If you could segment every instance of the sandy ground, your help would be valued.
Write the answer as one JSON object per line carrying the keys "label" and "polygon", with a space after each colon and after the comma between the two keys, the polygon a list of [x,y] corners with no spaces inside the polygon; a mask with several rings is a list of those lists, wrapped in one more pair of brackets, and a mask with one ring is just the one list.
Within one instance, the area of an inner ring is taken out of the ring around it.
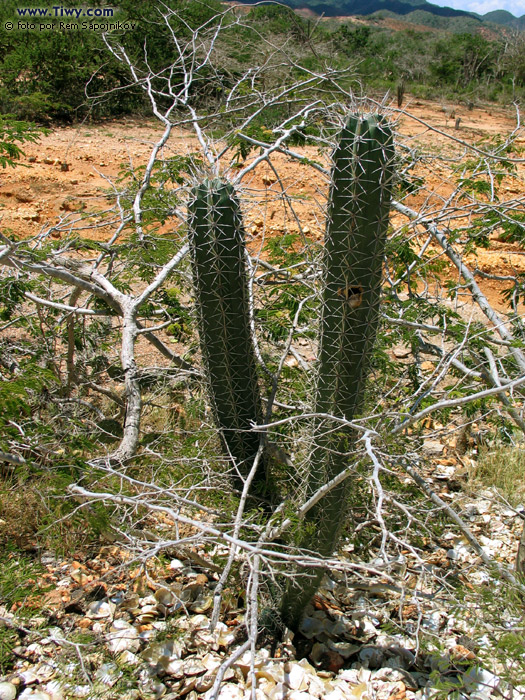
{"label": "sandy ground", "polygon": [[[72,227],[85,237],[107,241],[115,226],[102,226],[108,206],[108,194],[124,168],[134,169],[146,163],[152,147],[162,133],[162,126],[153,120],[121,119],[95,125],[83,125],[56,129],[37,144],[25,146],[24,167],[10,168],[0,173],[0,226],[9,236],[30,237],[60,222],[59,227],[50,235],[59,239]],[[508,134],[516,127],[516,113],[513,107],[477,106],[470,110],[465,106],[429,102],[408,97],[405,106],[407,114],[398,114],[398,127],[405,149],[413,149],[427,153],[416,174],[425,180],[425,188],[410,198],[409,204],[417,208],[425,207],[444,227],[468,223],[468,216],[450,221],[443,219],[444,204],[453,191],[458,176],[457,167],[465,158],[465,143],[470,144]],[[324,226],[322,208],[327,186],[325,179],[310,168],[279,154],[274,160],[279,180],[265,163],[243,181],[246,197],[246,225],[252,250],[261,249],[267,237],[279,236],[286,232],[302,233],[312,240],[322,240]],[[494,238],[490,250],[479,250],[473,264],[485,272],[503,274],[525,273],[525,256],[515,247]],[[192,134],[179,130],[173,132],[162,154],[163,158],[198,152],[198,143]],[[518,200],[525,195],[525,168],[523,163],[517,166],[515,176],[505,178],[501,190],[503,199]],[[488,297],[499,307],[501,284],[484,280],[483,285]],[[314,147],[295,149],[310,158],[320,159]],[[178,225],[172,218],[159,231],[166,232]],[[94,213],[88,228],[80,221],[86,213]],[[395,227],[405,224],[401,217],[393,215],[392,222]],[[523,147],[525,140],[522,133],[517,145]],[[455,120],[460,117],[459,129],[455,129]],[[284,203],[283,192],[288,198],[288,204]]]}

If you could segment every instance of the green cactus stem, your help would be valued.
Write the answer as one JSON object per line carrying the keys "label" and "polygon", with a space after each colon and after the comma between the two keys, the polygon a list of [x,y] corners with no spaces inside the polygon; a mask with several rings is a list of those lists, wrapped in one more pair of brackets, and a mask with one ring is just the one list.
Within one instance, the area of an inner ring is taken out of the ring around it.
{"label": "green cactus stem", "polygon": [[[251,431],[251,422],[261,422],[263,414],[257,374],[255,354],[250,330],[248,289],[245,262],[244,232],[240,207],[232,185],[217,179],[207,180],[195,188],[189,207],[189,236],[201,349],[215,421],[220,433],[225,454],[232,460],[233,484],[241,491],[245,478],[250,471],[261,440],[260,434]],[[264,457],[260,462],[252,484],[254,493],[261,494],[266,480]]]}
{"label": "green cactus stem", "polygon": [[[362,410],[366,377],[378,327],[382,266],[388,223],[394,155],[391,131],[383,119],[371,116],[367,118],[351,117],[343,130],[333,157],[332,180],[329,197],[324,258],[324,280],[315,411],[352,420]],[[314,428],[313,449],[310,458],[307,499],[348,466],[357,436],[353,430],[329,420],[318,420]],[[347,479],[323,497],[306,515],[296,544],[323,557],[331,556],[336,548],[341,528],[344,521],[348,490],[352,486]],[[301,569],[290,579],[282,601],[281,616],[286,625],[292,629],[298,628],[306,606],[316,591],[323,573],[322,568]]]}

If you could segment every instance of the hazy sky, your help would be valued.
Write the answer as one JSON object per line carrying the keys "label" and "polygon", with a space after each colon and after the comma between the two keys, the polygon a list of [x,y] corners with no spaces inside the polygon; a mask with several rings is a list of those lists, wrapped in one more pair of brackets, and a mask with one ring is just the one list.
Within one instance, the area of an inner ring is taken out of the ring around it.
{"label": "hazy sky", "polygon": [[482,15],[488,12],[499,9],[504,9],[519,17],[525,14],[525,0],[428,0],[437,5],[451,7],[455,9],[470,11],[475,12]]}

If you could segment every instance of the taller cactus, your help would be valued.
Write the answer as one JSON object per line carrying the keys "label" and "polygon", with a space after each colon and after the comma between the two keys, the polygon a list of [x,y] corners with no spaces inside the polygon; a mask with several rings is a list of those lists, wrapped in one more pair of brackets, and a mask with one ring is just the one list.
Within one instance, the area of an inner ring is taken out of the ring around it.
{"label": "taller cactus", "polygon": [[[324,259],[325,267],[315,411],[352,420],[362,408],[366,377],[378,325],[382,266],[388,223],[394,155],[391,131],[382,119],[373,116],[366,118],[351,117],[343,130],[333,157],[332,181],[329,198]],[[318,420],[314,429],[314,445],[310,458],[307,498],[311,496],[324,484],[339,474],[348,464],[356,436],[351,429],[329,420]],[[327,494],[307,513],[298,545],[322,556],[330,556],[335,549],[343,520],[349,485],[347,480]],[[319,569],[308,569],[299,572],[289,583],[282,602],[281,613],[284,622],[293,630],[298,627],[306,606],[315,592],[323,572]]]}
{"label": "taller cactus", "polygon": [[[226,455],[233,459],[233,478],[236,488],[243,489],[243,478],[249,473],[260,444],[260,435],[249,430],[251,421],[260,422],[263,414],[257,376],[255,355],[250,331],[248,286],[246,277],[244,232],[240,207],[231,184],[218,180],[207,180],[194,189],[189,208],[189,236],[199,329],[200,345],[207,376],[215,420],[220,432]],[[254,491],[261,491],[265,481],[265,465],[262,459],[253,482]]]}

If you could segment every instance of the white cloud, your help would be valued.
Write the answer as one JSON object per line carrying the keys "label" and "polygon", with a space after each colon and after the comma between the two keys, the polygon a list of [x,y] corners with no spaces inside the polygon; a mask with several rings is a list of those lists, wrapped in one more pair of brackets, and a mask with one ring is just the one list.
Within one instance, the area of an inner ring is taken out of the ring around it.
{"label": "white cloud", "polygon": [[429,0],[440,6],[445,6],[460,10],[475,12],[481,15],[499,9],[504,9],[519,17],[525,13],[525,6],[523,0]]}

